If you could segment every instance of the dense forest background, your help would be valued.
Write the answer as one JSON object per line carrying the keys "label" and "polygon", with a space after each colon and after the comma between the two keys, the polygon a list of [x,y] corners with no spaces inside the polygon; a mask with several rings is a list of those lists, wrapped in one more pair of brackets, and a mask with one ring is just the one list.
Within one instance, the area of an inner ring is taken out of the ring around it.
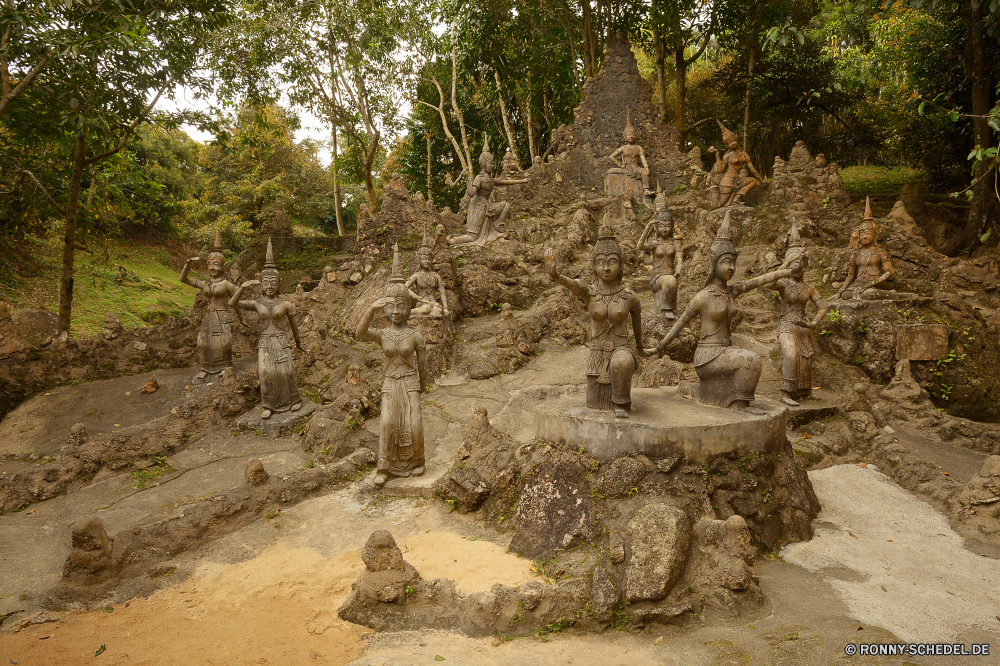
{"label": "dense forest background", "polygon": [[[907,170],[930,192],[968,202],[968,222],[942,250],[951,256],[997,242],[997,143],[1000,136],[998,0],[946,0],[881,3],[870,0],[469,0],[440,2],[419,0],[0,0],[0,287],[13,288],[40,266],[40,255],[58,259],[60,327],[69,331],[75,266],[79,252],[98,258],[115,240],[153,232],[204,249],[219,231],[229,252],[240,251],[280,201],[294,224],[328,234],[351,234],[362,206],[377,212],[389,174],[400,172],[407,187],[457,211],[468,170],[487,136],[497,159],[510,147],[523,168],[546,154],[552,130],[572,121],[584,81],[600,70],[605,46],[617,31],[629,36],[663,119],[678,128],[684,150],[721,144],[716,119],[736,131],[763,173],[799,139],[841,165]],[[323,122],[327,139],[297,141],[295,135],[305,109]],[[186,125],[210,132],[215,140],[200,144],[181,130]],[[183,98],[198,99],[203,112],[184,108]]]}

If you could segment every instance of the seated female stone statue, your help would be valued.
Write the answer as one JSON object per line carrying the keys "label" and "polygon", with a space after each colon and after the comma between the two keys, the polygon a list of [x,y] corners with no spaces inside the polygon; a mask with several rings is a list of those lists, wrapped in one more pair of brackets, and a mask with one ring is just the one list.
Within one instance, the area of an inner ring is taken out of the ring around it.
{"label": "seated female stone statue", "polygon": [[588,381],[586,407],[593,409],[607,410],[613,408],[616,418],[627,418],[631,405],[631,379],[637,365],[628,341],[628,327],[630,318],[636,342],[637,352],[643,356],[647,355],[642,345],[641,305],[637,296],[622,284],[622,253],[611,228],[606,222],[600,229],[598,241],[593,249],[593,265],[597,279],[595,286],[589,286],[580,280],[571,279],[558,273],[555,254],[550,247],[544,255],[545,267],[551,278],[580,298],[587,307],[590,316],[589,335],[589,352],[585,372]]}
{"label": "seated female stone statue", "polygon": [[791,270],[781,270],[765,274],[747,281],[729,284],[735,272],[737,252],[732,240],[730,213],[727,211],[706,259],[708,278],[706,287],[695,296],[668,333],[652,352],[661,354],[666,347],[695,316],[701,317],[701,329],[694,357],[694,366],[699,377],[698,400],[707,404],[759,414],[764,413],[751,406],[762,369],[762,359],[751,350],[733,348],[731,340],[731,323],[738,310],[733,297],[793,274]]}
{"label": "seated female stone statue", "polygon": [[424,316],[428,315],[435,318],[448,317],[449,313],[445,288],[440,275],[434,271],[434,255],[432,246],[425,233],[418,255],[420,268],[409,279],[406,283],[406,287],[412,290],[410,295],[415,295],[421,304],[412,310],[411,315]]}
{"label": "seated female stone statue", "polygon": [[469,200],[466,224],[466,234],[450,237],[448,242],[452,245],[482,245],[503,235],[505,221],[509,215],[510,203],[505,201],[491,202],[490,198],[495,186],[527,183],[529,179],[513,179],[493,178],[494,162],[493,155],[489,152],[487,135],[479,161],[481,171],[470,184],[467,193]]}
{"label": "seated female stone statue", "polygon": [[[392,476],[422,475],[425,469],[423,432],[420,396],[425,379],[425,342],[423,336],[407,323],[412,309],[411,295],[405,284],[397,246],[395,246],[392,273],[384,297],[373,302],[358,324],[355,337],[362,340],[378,342],[387,358],[382,390],[379,447],[374,485],[379,488]],[[391,324],[381,329],[370,328],[372,318],[382,308]]]}
{"label": "seated female stone statue", "polygon": [[866,198],[866,207],[863,220],[856,230],[861,247],[853,253],[850,260],[848,277],[834,297],[840,300],[848,289],[853,288],[853,299],[861,300],[865,291],[878,285],[891,278],[895,272],[888,252],[877,244],[878,227],[871,213],[870,198]]}
{"label": "seated female stone statue", "polygon": [[[637,249],[651,253],[653,262],[650,284],[653,293],[656,311],[669,320],[675,319],[675,313],[678,280],[682,267],[681,233],[676,229],[670,212],[665,205],[656,213],[656,218],[648,223],[637,243]],[[655,240],[646,241],[655,229]]]}
{"label": "seated female stone statue", "polygon": [[[722,131],[724,143],[728,151],[722,156],[713,146],[708,149],[716,154],[716,162],[710,173],[718,178],[718,185],[713,187],[713,209],[743,203],[743,198],[761,182],[767,181],[760,175],[751,162],[749,154],[739,147],[736,134],[717,121]],[[744,169],[754,176],[744,175]]]}
{"label": "seated female stone statue", "polygon": [[[285,327],[287,321],[298,349],[304,352],[300,340],[293,304],[279,297],[279,275],[274,262],[272,246],[269,238],[264,268],[261,272],[261,280],[243,282],[229,301],[229,306],[257,312],[260,322],[260,339],[258,345],[258,367],[261,395],[261,403],[264,408],[261,418],[266,419],[276,412],[297,411],[302,405],[293,363],[292,348]],[[239,300],[245,287],[261,284],[264,295],[259,300],[243,301]]]}

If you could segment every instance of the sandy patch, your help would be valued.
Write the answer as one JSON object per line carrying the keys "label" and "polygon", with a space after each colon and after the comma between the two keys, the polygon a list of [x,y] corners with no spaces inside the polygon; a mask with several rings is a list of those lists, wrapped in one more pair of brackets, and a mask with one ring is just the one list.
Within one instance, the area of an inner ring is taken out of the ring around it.
{"label": "sandy patch", "polygon": [[967,630],[978,629],[997,634],[996,612],[1000,606],[1000,567],[996,561],[964,550],[962,538],[950,528],[945,517],[874,469],[842,464],[808,474],[823,506],[812,541],[788,545],[780,552],[785,560],[820,574],[848,569],[855,573],[846,580],[832,572],[825,580],[851,609],[851,616],[860,621],[886,628],[906,642],[948,642]]}
{"label": "sandy patch", "polygon": [[457,590],[463,594],[489,589],[495,584],[516,586],[539,578],[530,571],[531,561],[507,552],[498,545],[482,540],[471,541],[456,534],[444,532],[418,533],[401,539],[397,542],[403,553],[404,559],[416,568],[422,579],[448,578],[455,581]]}

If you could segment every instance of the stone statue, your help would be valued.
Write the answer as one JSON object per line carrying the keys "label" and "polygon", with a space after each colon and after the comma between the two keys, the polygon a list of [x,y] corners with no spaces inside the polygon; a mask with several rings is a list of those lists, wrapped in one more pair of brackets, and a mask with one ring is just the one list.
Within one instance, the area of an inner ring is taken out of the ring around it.
{"label": "stone statue", "polygon": [[[682,267],[682,252],[681,243],[682,235],[676,228],[669,209],[664,205],[656,214],[655,218],[649,222],[638,240],[637,249],[651,253],[653,263],[650,284],[654,297],[655,308],[659,314],[670,320],[675,319],[675,313],[678,280]],[[654,235],[654,239],[649,240],[650,235]]]}
{"label": "stone statue", "polygon": [[[624,131],[625,144],[617,149],[608,158],[616,166],[608,171],[605,184],[605,196],[621,196],[627,186],[630,186],[633,193],[641,197],[649,191],[648,179],[649,167],[642,147],[636,143],[636,133],[630,121],[630,112],[627,111],[626,123]],[[620,155],[621,161],[617,159]]]}
{"label": "stone statue", "polygon": [[710,248],[706,263],[708,278],[705,288],[696,295],[668,333],[652,352],[661,353],[695,315],[701,317],[701,330],[694,356],[694,366],[699,377],[698,400],[707,404],[759,414],[764,413],[751,407],[762,368],[762,359],[751,350],[733,348],[730,336],[731,321],[739,311],[733,297],[792,275],[792,271],[787,269],[771,272],[743,282],[728,284],[735,272],[737,252],[732,240],[730,212],[726,211],[724,219]]}
{"label": "stone statue", "polygon": [[[408,324],[411,308],[411,296],[403,277],[398,248],[394,246],[393,268],[385,296],[373,302],[359,323],[355,334],[356,338],[376,342],[381,346],[388,360],[382,389],[379,451],[374,485],[379,488],[392,476],[422,475],[424,471],[424,438],[421,413],[420,393],[425,382],[425,342],[423,336]],[[388,327],[380,329],[369,328],[376,311],[383,309],[390,323]]]}
{"label": "stone statue", "polygon": [[[739,148],[736,134],[717,121],[722,131],[724,142],[728,151],[722,156],[713,145],[708,151],[715,153],[716,161],[711,170],[711,174],[719,179],[718,184],[711,187],[712,193],[712,209],[743,203],[743,197],[758,185],[758,181],[766,182],[753,165],[748,154]],[[743,172],[745,168],[755,177],[750,177]]]}
{"label": "stone statue", "polygon": [[414,295],[422,303],[410,313],[419,316],[428,315],[436,318],[449,317],[445,287],[439,274],[434,271],[434,253],[432,245],[425,232],[418,254],[420,269],[412,275],[406,283],[406,288],[412,290],[410,295]]}
{"label": "stone statue", "polygon": [[892,277],[895,272],[888,252],[877,244],[878,227],[873,218],[870,207],[870,198],[866,198],[866,206],[863,220],[857,228],[857,242],[861,245],[851,256],[848,275],[843,285],[834,297],[840,300],[847,289],[853,287],[855,300],[862,299],[865,291],[878,285]]}
{"label": "stone statue", "polygon": [[[279,297],[279,274],[275,266],[271,241],[269,237],[264,267],[258,280],[243,282],[229,301],[229,306],[258,313],[260,324],[260,338],[258,344],[258,369],[263,410],[260,418],[267,419],[274,413],[299,410],[303,405],[293,364],[292,349],[285,327],[286,320],[292,332],[296,348],[304,352],[300,340],[293,304]],[[257,300],[244,301],[239,299],[244,289],[256,285],[262,285],[263,296]]]}
{"label": "stone statue", "polygon": [[[781,402],[790,406],[797,406],[799,401],[811,396],[812,387],[812,365],[811,358],[814,353],[814,347],[812,329],[818,325],[826,313],[816,289],[802,280],[808,265],[808,256],[798,232],[797,225],[793,223],[790,233],[789,245],[782,266],[792,272],[790,277],[777,280],[774,287],[782,298],[782,309],[777,328],[777,334],[782,356]],[[812,321],[807,320],[805,310],[809,302],[814,303],[818,311]]]}
{"label": "stone statue", "polygon": [[483,245],[503,235],[505,222],[509,214],[510,206],[509,202],[491,202],[490,198],[495,186],[527,183],[530,179],[515,179],[493,178],[494,160],[493,155],[489,152],[487,135],[479,161],[481,172],[470,185],[468,191],[469,200],[465,235],[449,237],[450,245]]}
{"label": "stone statue", "polygon": [[236,290],[236,286],[228,280],[222,277],[225,266],[225,259],[221,245],[219,232],[217,231],[213,249],[207,259],[208,280],[204,281],[188,277],[191,264],[200,262],[201,257],[192,257],[186,261],[178,279],[183,283],[200,289],[206,296],[208,305],[197,340],[197,347],[201,369],[194,378],[193,383],[212,381],[227,367],[232,367],[232,353],[230,315],[228,303],[230,297]]}
{"label": "stone statue", "polygon": [[633,292],[621,284],[622,272],[622,252],[606,219],[593,250],[593,266],[598,280],[592,288],[582,281],[569,278],[558,273],[555,254],[551,248],[544,254],[545,268],[551,278],[580,298],[587,307],[590,316],[589,335],[589,352],[585,372],[588,381],[586,406],[591,409],[607,410],[613,408],[616,418],[627,418],[631,405],[631,380],[636,367],[636,361],[629,347],[628,326],[630,317],[639,355],[645,356],[646,352],[642,346],[641,308],[639,299]]}

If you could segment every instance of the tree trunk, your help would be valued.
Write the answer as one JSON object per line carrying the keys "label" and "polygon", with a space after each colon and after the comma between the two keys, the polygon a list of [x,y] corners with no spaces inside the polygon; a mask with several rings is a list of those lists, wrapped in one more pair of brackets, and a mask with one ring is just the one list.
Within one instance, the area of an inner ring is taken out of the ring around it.
{"label": "tree trunk", "polygon": [[657,22],[654,19],[653,28],[653,34],[654,50],[656,63],[659,113],[661,122],[666,123],[667,115],[667,105],[665,83],[665,46],[662,34]]}
{"label": "tree trunk", "polygon": [[750,37],[748,41],[750,50],[749,56],[747,89],[746,90],[744,112],[743,142],[742,147],[743,151],[748,151],[748,135],[750,119],[750,115],[752,88],[754,81],[755,68],[758,49],[757,36],[760,29],[760,24],[763,11],[763,0],[757,0],[756,11]]}
{"label": "tree trunk", "polygon": [[685,99],[686,95],[686,76],[687,62],[685,58],[685,42],[682,38],[678,38],[675,47],[675,62],[676,66],[675,83],[675,126],[678,136],[678,141],[682,142],[684,127]]}
{"label": "tree trunk", "polygon": [[426,172],[427,180],[427,200],[432,202],[432,160],[431,139],[429,131],[426,135],[427,151],[427,174]]}
{"label": "tree trunk", "polygon": [[584,42],[584,63],[585,77],[589,79],[595,76],[597,72],[596,55],[596,39],[592,21],[590,0],[580,0],[582,12],[582,27]]}
{"label": "tree trunk", "polygon": [[87,128],[85,126],[77,135],[74,163],[68,194],[64,240],[62,273],[60,282],[59,299],[58,331],[69,333],[71,322],[74,279],[74,271],[76,235],[76,229],[79,205],[79,198],[85,159],[86,147]]}
{"label": "tree trunk", "polygon": [[506,104],[503,98],[503,93],[500,78],[498,72],[494,69],[494,75],[503,125],[507,139],[509,147],[514,157],[518,170],[522,169],[520,161],[518,157],[511,124],[507,110]]}
{"label": "tree trunk", "polygon": [[338,233],[339,236],[346,236],[346,231],[343,222],[342,217],[339,180],[339,167],[337,161],[339,153],[338,147],[337,126],[333,125],[333,138],[332,142],[334,166],[334,193],[335,215]]}
{"label": "tree trunk", "polygon": [[[976,148],[986,148],[992,146],[992,136],[987,115],[992,107],[992,95],[991,68],[984,38],[983,0],[967,0],[960,5],[967,32],[967,45],[965,55],[966,67],[971,79],[973,136]],[[942,251],[948,256],[955,256],[964,251],[971,253],[980,243],[980,237],[989,227],[989,223],[999,207],[995,192],[996,171],[989,172],[989,160],[978,162],[973,174],[973,196],[966,224],[961,234]]]}

